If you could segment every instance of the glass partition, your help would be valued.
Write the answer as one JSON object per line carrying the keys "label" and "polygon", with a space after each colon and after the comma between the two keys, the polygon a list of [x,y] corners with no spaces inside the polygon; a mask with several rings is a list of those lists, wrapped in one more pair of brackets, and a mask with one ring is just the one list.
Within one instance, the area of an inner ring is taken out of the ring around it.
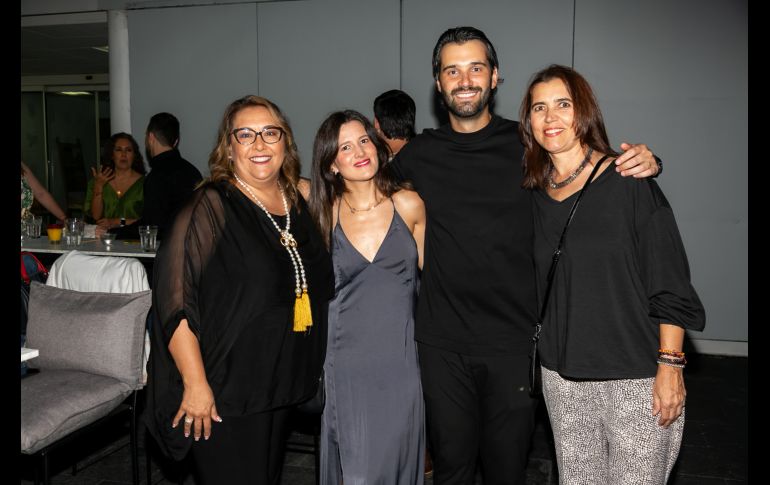
{"label": "glass partition", "polygon": [[[110,136],[109,105],[109,92],[105,90],[96,90],[91,86],[86,89],[71,87],[47,87],[37,91],[22,92],[21,121],[21,144],[22,160],[28,165],[35,175],[48,189],[63,209],[70,215],[82,216],[87,183],[91,175],[90,168],[97,166],[105,140]],[[33,212],[44,213],[44,208],[33,205]]]}

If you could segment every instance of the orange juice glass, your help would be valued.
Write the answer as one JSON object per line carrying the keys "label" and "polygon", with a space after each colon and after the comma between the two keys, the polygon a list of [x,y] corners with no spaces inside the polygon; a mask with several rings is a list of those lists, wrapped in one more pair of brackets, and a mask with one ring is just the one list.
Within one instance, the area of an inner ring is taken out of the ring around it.
{"label": "orange juice glass", "polygon": [[57,244],[60,243],[62,236],[62,224],[49,224],[47,227],[47,234],[49,243]]}

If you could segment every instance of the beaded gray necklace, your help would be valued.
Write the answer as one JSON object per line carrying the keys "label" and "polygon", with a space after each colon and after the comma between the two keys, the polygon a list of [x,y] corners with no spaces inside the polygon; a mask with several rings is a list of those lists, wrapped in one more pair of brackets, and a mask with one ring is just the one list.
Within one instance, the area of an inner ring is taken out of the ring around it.
{"label": "beaded gray necklace", "polygon": [[553,173],[555,168],[552,162],[551,165],[551,169],[548,175],[548,183],[551,189],[558,189],[563,187],[567,185],[576,179],[580,174],[588,163],[594,149],[590,148],[589,149],[586,156],[581,163],[566,179],[562,181],[557,183],[553,181]]}

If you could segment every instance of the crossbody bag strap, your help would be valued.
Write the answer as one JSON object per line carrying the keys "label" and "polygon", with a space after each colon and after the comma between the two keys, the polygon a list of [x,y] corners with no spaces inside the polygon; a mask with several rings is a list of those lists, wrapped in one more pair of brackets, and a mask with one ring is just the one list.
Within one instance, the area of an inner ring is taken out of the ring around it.
{"label": "crossbody bag strap", "polygon": [[609,156],[605,155],[597,162],[583,187],[580,191],[571,208],[558,242],[557,247],[553,254],[550,268],[547,277],[547,285],[536,326],[536,330],[533,339],[538,341],[551,291],[556,268],[558,264],[561,254],[561,250],[566,234],[581,199],[597,173],[600,166]]}

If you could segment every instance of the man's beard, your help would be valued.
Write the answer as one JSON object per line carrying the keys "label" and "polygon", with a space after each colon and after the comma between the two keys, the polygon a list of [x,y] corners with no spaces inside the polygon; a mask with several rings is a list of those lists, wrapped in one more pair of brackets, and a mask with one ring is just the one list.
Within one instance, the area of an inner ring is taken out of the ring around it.
{"label": "man's beard", "polygon": [[[491,89],[483,89],[479,87],[474,87],[470,88],[457,88],[448,94],[444,94],[444,102],[450,112],[459,118],[473,118],[479,115],[488,105],[491,92]],[[481,93],[478,99],[474,102],[456,102],[453,96],[458,92],[463,92],[474,91]]]}

